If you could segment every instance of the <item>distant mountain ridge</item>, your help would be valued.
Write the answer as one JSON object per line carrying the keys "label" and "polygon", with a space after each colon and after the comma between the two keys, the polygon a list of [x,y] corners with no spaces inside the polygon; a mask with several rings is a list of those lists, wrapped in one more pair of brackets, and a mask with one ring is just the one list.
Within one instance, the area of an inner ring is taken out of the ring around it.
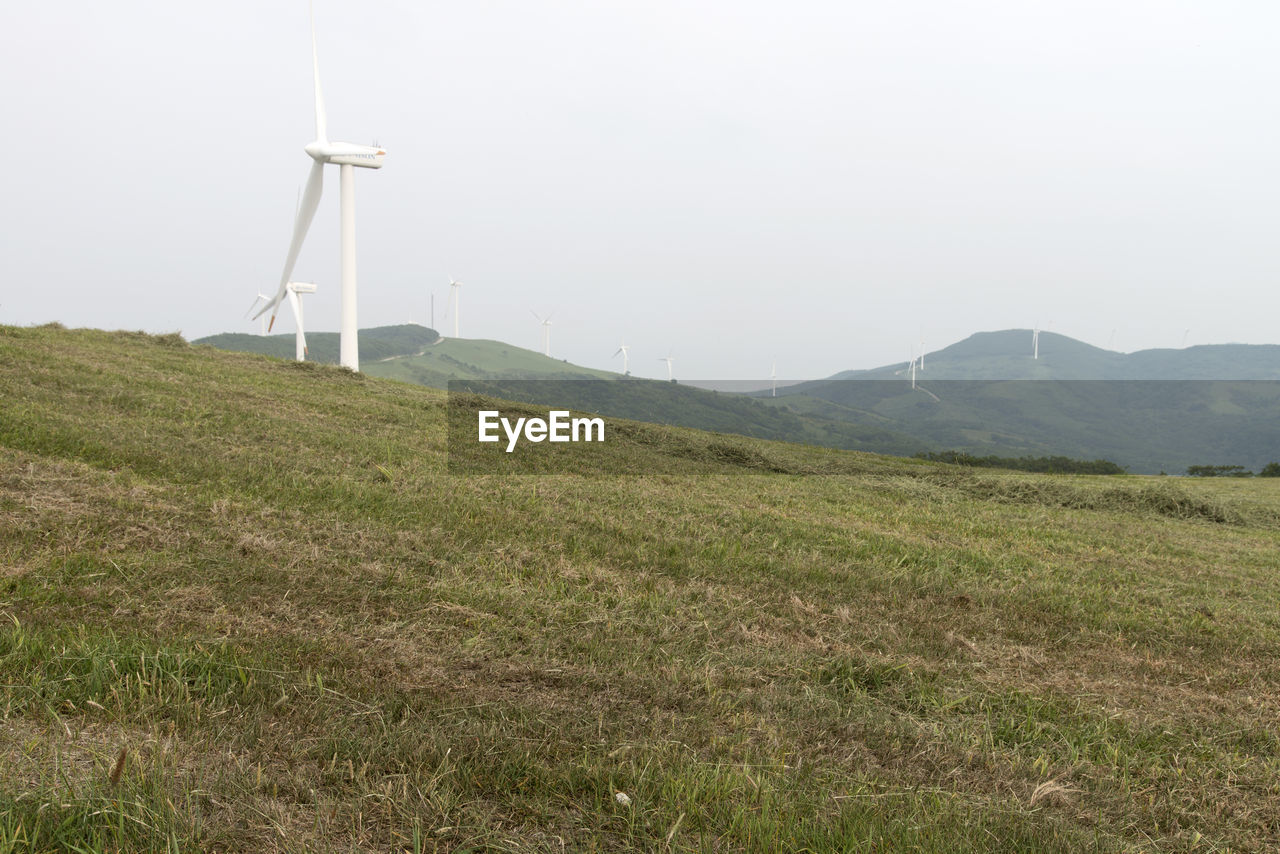
{"label": "distant mountain ridge", "polygon": [[974,454],[1009,457],[1061,455],[1079,459],[1108,459],[1136,471],[1181,473],[1196,464],[1240,464],[1256,470],[1280,455],[1280,346],[1231,344],[1141,351],[1129,354],[1108,351],[1055,333],[1039,332],[1039,358],[1033,358],[1031,329],[980,333],[924,357],[912,384],[909,363],[839,373],[830,378],[778,388],[777,398],[756,392],[755,397],[802,415],[879,427],[913,437],[923,445]]}
{"label": "distant mountain ridge", "polygon": [[[1032,357],[1033,329],[1015,329],[978,333],[938,351],[925,354],[923,371],[918,371],[917,378],[961,380],[1280,380],[1280,345],[1252,345],[1238,344],[1198,345],[1181,349],[1150,349],[1127,354],[1100,348],[1061,334],[1043,331],[1039,332],[1039,359]],[[901,376],[908,363],[898,363],[867,370],[845,370],[827,379],[887,379]],[[798,386],[790,386],[793,394]]]}

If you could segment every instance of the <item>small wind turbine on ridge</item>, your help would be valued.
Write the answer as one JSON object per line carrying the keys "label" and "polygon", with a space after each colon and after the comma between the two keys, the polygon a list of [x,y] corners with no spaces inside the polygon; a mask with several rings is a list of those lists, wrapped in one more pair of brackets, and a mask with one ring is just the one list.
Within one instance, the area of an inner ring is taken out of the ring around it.
{"label": "small wind turbine on ridge", "polygon": [[455,339],[460,337],[459,332],[459,302],[460,290],[462,283],[457,281],[450,277],[450,302],[452,306],[454,331],[453,336]]}
{"label": "small wind turbine on ridge", "polygon": [[770,379],[771,379],[771,396],[776,397],[777,382],[776,365],[776,360],[772,363]]}
{"label": "small wind turbine on ridge", "polygon": [[613,355],[614,359],[620,354],[622,355],[623,359],[624,376],[630,376],[629,365],[629,347],[624,342]]}
{"label": "small wind turbine on ridge", "polygon": [[666,357],[659,357],[658,360],[666,362],[668,374],[668,381],[674,381],[672,365],[673,365],[674,359],[669,353]]}
{"label": "small wind turbine on ridge", "polygon": [[549,344],[553,312],[544,319],[535,312],[531,310],[531,314],[539,321],[543,328],[544,355],[550,358],[550,349]]}
{"label": "small wind turbine on ridge", "polygon": [[290,282],[287,287],[288,298],[294,313],[296,330],[296,347],[295,352],[297,361],[304,361],[308,351],[305,339],[301,294],[311,294],[317,292],[317,287],[314,283]]}

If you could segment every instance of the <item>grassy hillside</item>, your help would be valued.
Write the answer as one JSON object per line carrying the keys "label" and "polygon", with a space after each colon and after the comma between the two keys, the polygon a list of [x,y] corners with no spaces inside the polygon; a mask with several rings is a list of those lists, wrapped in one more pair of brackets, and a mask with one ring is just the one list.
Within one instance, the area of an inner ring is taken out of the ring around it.
{"label": "grassy hillside", "polygon": [[1280,699],[1277,553],[1280,549],[1280,484],[1002,475],[648,425],[611,423],[605,470],[654,472],[646,476],[450,476],[443,394],[325,367],[189,346],[174,336],[0,327],[0,850],[441,851],[1266,851],[1280,845]]}

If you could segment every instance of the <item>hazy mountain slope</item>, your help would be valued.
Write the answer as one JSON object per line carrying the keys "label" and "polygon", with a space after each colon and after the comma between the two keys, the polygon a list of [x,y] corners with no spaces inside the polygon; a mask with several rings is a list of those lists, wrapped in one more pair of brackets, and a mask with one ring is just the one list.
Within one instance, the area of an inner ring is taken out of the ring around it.
{"label": "hazy mountain slope", "polygon": [[[1033,358],[1031,329],[978,333],[940,350],[927,353],[918,378],[957,380],[1181,380],[1198,379],[1227,380],[1280,380],[1280,345],[1206,345],[1177,349],[1155,349],[1126,354],[1105,350],[1057,333],[1040,331],[1038,359]],[[904,376],[907,362],[871,369],[840,372],[827,379],[881,379]],[[789,394],[806,393],[803,384],[785,388]]]}
{"label": "hazy mountain slope", "polygon": [[1124,354],[1109,352],[1054,333],[1041,332],[1039,358],[1032,359],[1030,329],[978,334],[927,356],[912,391],[907,365],[893,365],[867,371],[847,371],[828,379],[779,388],[777,399],[755,395],[766,403],[795,411],[864,425],[873,423],[890,432],[911,436],[925,445],[1000,456],[1057,455],[1088,459],[1105,458],[1142,472],[1182,472],[1192,464],[1239,464],[1256,471],[1280,455],[1280,347],[1220,345]]}

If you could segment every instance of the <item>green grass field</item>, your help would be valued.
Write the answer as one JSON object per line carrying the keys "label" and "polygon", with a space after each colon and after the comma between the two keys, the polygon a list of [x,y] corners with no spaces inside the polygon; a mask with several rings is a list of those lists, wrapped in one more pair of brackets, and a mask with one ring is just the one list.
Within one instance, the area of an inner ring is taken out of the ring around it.
{"label": "green grass field", "polygon": [[449,475],[442,392],[331,368],[189,346],[176,336],[0,326],[0,852],[15,851],[1105,851],[1268,851],[1280,847],[1280,480],[1209,481],[1004,474],[638,424],[614,424],[601,469],[649,474]]}

